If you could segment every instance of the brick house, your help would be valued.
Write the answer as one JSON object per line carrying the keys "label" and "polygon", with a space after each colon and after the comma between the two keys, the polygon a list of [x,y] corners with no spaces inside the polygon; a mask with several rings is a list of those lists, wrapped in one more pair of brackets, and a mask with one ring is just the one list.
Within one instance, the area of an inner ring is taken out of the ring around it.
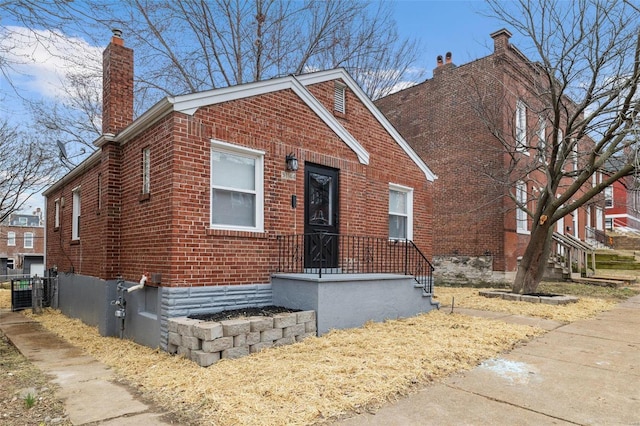
{"label": "brick house", "polygon": [[[433,173],[390,124],[345,71],[339,69],[285,77],[164,99],[133,120],[133,51],[115,34],[103,55],[103,134],[94,142],[98,149],[86,160],[45,191],[47,215],[47,267],[58,271],[60,307],[64,312],[98,326],[102,334],[115,334],[118,326],[110,300],[115,300],[119,276],[129,285],[147,279],[143,290],[128,293],[125,334],[141,343],[166,348],[167,319],[171,317],[277,303],[299,305],[291,308],[320,309],[292,292],[304,286],[290,277],[322,282],[363,260],[347,253],[343,236],[370,237],[391,246],[411,239],[429,259],[432,254],[432,199]],[[416,312],[432,309],[430,293],[424,302],[418,292]],[[334,237],[319,242],[299,235],[320,233]],[[277,291],[271,281],[277,272],[286,289]],[[394,311],[383,315],[407,315],[413,312]],[[318,321],[329,314],[318,312]]]}
{"label": "brick house", "polygon": [[[534,64],[509,42],[510,33],[504,29],[491,34],[495,49],[487,56],[459,66],[453,64],[451,52],[443,59],[439,57],[431,79],[378,100],[376,104],[409,143],[429,164],[438,177],[434,190],[434,259],[438,271],[451,273],[446,277],[435,277],[451,280],[511,281],[515,276],[518,260],[528,243],[531,220],[506,194],[509,190],[525,203],[535,199],[541,185],[534,182],[545,182],[545,177],[531,168],[532,160],[545,149],[544,140],[552,134],[551,122],[542,116],[543,108],[535,90],[545,83],[538,79]],[[588,227],[602,229],[603,211],[602,200],[598,197],[591,204],[581,207],[558,222],[557,231],[585,239]],[[505,177],[523,174],[517,167],[530,167],[532,171],[515,187],[505,187]],[[496,136],[505,134],[514,144],[506,150]],[[586,146],[593,141],[581,140],[577,146]],[[576,152],[576,163],[568,167],[577,167],[578,156]]]}
{"label": "brick house", "polygon": [[20,274],[28,275],[37,274],[43,277],[44,251],[44,225],[42,212],[39,208],[32,214],[13,213],[4,222],[0,223],[0,242],[0,277],[6,277],[10,275]]}
{"label": "brick house", "polygon": [[640,233],[640,191],[636,182],[635,176],[629,176],[618,181],[606,188],[604,192],[605,202],[605,225],[606,229],[624,232]]}

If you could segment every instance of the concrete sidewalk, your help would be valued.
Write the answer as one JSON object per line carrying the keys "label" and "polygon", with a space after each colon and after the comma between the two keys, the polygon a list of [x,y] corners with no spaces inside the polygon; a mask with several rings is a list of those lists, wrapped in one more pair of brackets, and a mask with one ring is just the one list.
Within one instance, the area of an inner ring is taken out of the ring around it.
{"label": "concrete sidewalk", "polygon": [[[589,320],[585,320],[562,326],[541,320],[540,325],[552,331],[500,357],[486,361],[471,371],[445,379],[443,383],[433,384],[395,403],[386,405],[376,412],[364,414],[336,423],[345,426],[374,425],[565,425],[640,425],[640,296],[636,296]],[[532,318],[457,309],[454,312],[483,316],[509,322],[526,323]]]}
{"label": "concrete sidewalk", "polygon": [[0,328],[23,355],[41,370],[54,376],[53,382],[60,386],[56,394],[64,403],[69,420],[75,425],[98,423],[102,425],[163,425],[176,424],[163,419],[163,413],[157,411],[134,396],[129,389],[114,382],[114,372],[107,367],[42,327],[39,323],[17,312],[0,310]]}

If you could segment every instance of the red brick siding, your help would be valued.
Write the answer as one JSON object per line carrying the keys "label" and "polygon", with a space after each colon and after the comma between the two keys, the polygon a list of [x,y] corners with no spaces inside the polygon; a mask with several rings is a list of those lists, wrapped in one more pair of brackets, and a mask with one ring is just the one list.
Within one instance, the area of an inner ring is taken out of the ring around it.
{"label": "red brick siding", "polygon": [[[109,268],[76,269],[76,272],[110,278],[116,270],[128,279],[138,279],[143,271],[162,274],[162,286],[185,286],[267,283],[277,264],[276,235],[304,233],[304,169],[307,162],[339,169],[339,229],[342,234],[388,237],[388,182],[414,187],[414,240],[427,255],[431,257],[431,188],[423,174],[351,92],[343,124],[371,155],[371,165],[360,164],[355,153],[311,110],[290,90],[201,108],[192,117],[179,113],[172,113],[142,134],[127,142],[121,148],[120,182],[112,182],[113,196],[112,222],[105,221],[90,231],[82,229],[82,248],[87,233],[113,235],[113,242],[102,236],[102,260]],[[210,152],[212,139],[264,151],[264,233],[210,230]],[[142,150],[151,147],[151,193],[148,199],[140,200]],[[294,180],[282,179],[281,173],[285,170],[285,156],[293,151],[301,164]],[[332,83],[312,88],[316,95],[333,90]],[[292,209],[290,197],[295,194],[298,198],[298,209]],[[47,260],[52,263],[63,254],[54,252]],[[79,263],[81,252],[74,252],[74,263]],[[107,173],[103,163],[103,183]]]}
{"label": "red brick siding", "polygon": [[[377,101],[377,105],[412,146],[429,165],[438,177],[434,185],[434,232],[433,247],[435,255],[449,255],[455,253],[479,256],[488,251],[494,255],[494,271],[512,271],[516,269],[517,257],[522,255],[529,239],[528,235],[516,233],[516,204],[505,194],[511,190],[489,175],[508,174],[510,158],[479,116],[473,99],[482,99],[482,110],[505,136],[514,135],[514,114],[516,102],[520,97],[529,103],[527,122],[529,138],[533,137],[538,120],[535,111],[534,85],[540,84],[519,55],[507,48],[507,40],[501,35],[496,41],[496,53],[459,67],[447,63],[434,70],[434,78]],[[584,234],[585,211],[580,210],[580,234]],[[533,173],[528,176],[534,180],[542,181],[541,177]]]}

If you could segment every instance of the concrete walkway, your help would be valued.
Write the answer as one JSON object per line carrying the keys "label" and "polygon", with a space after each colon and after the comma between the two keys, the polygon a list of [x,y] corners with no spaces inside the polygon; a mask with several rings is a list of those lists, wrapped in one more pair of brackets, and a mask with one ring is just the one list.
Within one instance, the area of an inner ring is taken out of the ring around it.
{"label": "concrete walkway", "polygon": [[[367,413],[336,423],[340,425],[553,425],[575,424],[584,425],[640,425],[640,296],[636,296],[595,318],[566,325],[557,322],[514,315],[456,308],[454,313],[485,317],[496,320],[538,326],[552,331],[504,355],[487,361],[469,372],[451,377],[380,409],[375,414]],[[109,368],[47,331],[38,323],[18,313],[2,311],[0,315],[0,328],[21,353],[42,370],[52,374],[60,388],[57,394],[63,401],[71,422],[75,425],[94,423],[109,425],[170,425],[163,412],[154,409],[140,400],[127,388],[113,382],[114,374]]]}
{"label": "concrete walkway", "polygon": [[155,410],[134,396],[129,389],[114,382],[114,372],[107,367],[42,327],[37,321],[32,320],[18,312],[2,310],[0,314],[0,328],[23,355],[41,370],[54,376],[53,382],[60,386],[56,394],[64,403],[69,420],[75,425],[80,425],[98,423],[102,425],[166,425],[173,424],[162,419],[163,413]]}
{"label": "concrete walkway", "polygon": [[500,357],[486,361],[471,371],[445,379],[442,383],[433,384],[374,413],[365,413],[335,424],[343,426],[380,425],[548,425],[640,425],[640,296],[635,296],[592,319],[575,322],[568,325],[518,316],[460,309],[454,312],[487,317],[503,321],[525,324],[538,321],[540,326],[552,331]]}

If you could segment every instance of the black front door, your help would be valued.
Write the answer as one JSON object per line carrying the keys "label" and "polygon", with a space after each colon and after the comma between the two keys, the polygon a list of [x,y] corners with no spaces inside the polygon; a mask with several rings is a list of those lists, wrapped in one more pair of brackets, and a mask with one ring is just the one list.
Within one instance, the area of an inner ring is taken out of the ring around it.
{"label": "black front door", "polygon": [[305,164],[305,235],[305,268],[336,268],[338,263],[338,179],[338,170],[315,165]]}

